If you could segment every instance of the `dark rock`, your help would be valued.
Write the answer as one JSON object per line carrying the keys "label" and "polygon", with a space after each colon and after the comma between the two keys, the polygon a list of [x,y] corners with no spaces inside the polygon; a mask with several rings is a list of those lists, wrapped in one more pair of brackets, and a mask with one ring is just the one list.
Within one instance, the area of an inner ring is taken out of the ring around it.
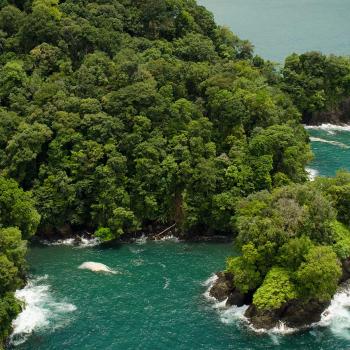
{"label": "dark rock", "polygon": [[215,282],[211,288],[209,292],[210,296],[214,297],[215,298],[219,301],[223,301],[223,300],[227,299],[234,290],[235,289],[233,285],[233,275],[229,273],[222,272],[218,272],[217,275],[218,279]]}
{"label": "dark rock", "polygon": [[232,306],[236,305],[236,306],[240,307],[246,304],[246,296],[236,289],[231,292],[231,293],[228,297],[226,304],[228,306]]}
{"label": "dark rock", "polygon": [[270,329],[278,326],[279,322],[283,322],[287,326],[293,328],[300,328],[305,327],[320,321],[321,315],[330,303],[328,302],[321,302],[313,300],[307,302],[299,300],[293,300],[288,302],[278,309],[272,310],[258,310],[254,304],[250,305],[245,314],[255,328],[260,329],[258,328]]}
{"label": "dark rock", "polygon": [[58,231],[59,235],[65,238],[71,237],[73,236],[73,232],[72,228],[69,224],[65,224],[59,228]]}
{"label": "dark rock", "polygon": [[304,115],[303,122],[309,125],[319,125],[323,123],[338,124],[338,125],[347,124],[350,122],[350,98],[347,98],[340,102],[338,106],[332,110],[328,111],[321,111],[313,113],[308,115]]}
{"label": "dark rock", "polygon": [[321,315],[329,305],[329,302],[321,302],[314,300],[305,303],[295,300],[288,303],[281,316],[281,320],[286,323],[289,327],[296,328],[307,326],[320,321]]}
{"label": "dark rock", "polygon": [[342,275],[340,281],[340,282],[344,282],[350,279],[350,258],[348,258],[342,261]]}
{"label": "dark rock", "polygon": [[235,288],[234,283],[234,277],[231,273],[225,272],[218,272],[217,275],[218,278],[210,289],[209,294],[216,299],[221,302],[227,299],[226,306],[236,306],[240,307],[244,305],[248,305],[251,304],[254,292],[250,292],[246,294],[241,293],[238,289]]}

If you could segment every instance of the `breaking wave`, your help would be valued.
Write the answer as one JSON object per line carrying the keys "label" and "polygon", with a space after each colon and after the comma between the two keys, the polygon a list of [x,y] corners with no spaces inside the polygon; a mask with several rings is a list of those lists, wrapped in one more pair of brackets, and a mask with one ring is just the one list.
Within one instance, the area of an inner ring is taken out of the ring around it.
{"label": "breaking wave", "polygon": [[79,237],[79,239],[75,238],[62,239],[54,241],[50,241],[44,240],[40,242],[43,244],[49,246],[73,246],[81,248],[91,247],[99,245],[102,242],[97,238],[91,238]]}
{"label": "breaking wave", "polygon": [[343,132],[346,131],[350,131],[350,125],[345,124],[341,125],[330,124],[328,123],[323,123],[325,124],[317,125],[304,125],[305,130],[306,129],[317,130],[322,130],[328,132],[329,134],[333,134],[337,131]]}
{"label": "breaking wave", "polygon": [[23,310],[12,323],[13,331],[10,340],[13,345],[18,345],[24,343],[33,332],[44,329],[53,330],[67,325],[71,319],[71,313],[76,310],[76,306],[63,300],[61,301],[56,300],[50,289],[50,285],[43,282],[48,280],[47,275],[30,280],[28,283],[22,290],[16,290],[15,297],[24,303],[24,308]]}
{"label": "breaking wave", "polygon": [[330,305],[323,313],[321,317],[321,321],[314,326],[329,327],[333,334],[334,334],[338,337],[348,340],[350,340],[350,283],[339,290],[335,295],[332,300]]}
{"label": "breaking wave", "polygon": [[315,142],[320,142],[330,144],[339,147],[348,149],[350,146],[347,145],[343,143],[336,141],[328,140],[316,137],[310,137],[310,141]]}
{"label": "breaking wave", "polygon": [[214,297],[210,296],[210,290],[219,277],[215,274],[214,274],[201,284],[207,288],[203,295],[208,300],[213,303],[212,306],[218,313],[221,322],[225,324],[230,324],[240,322],[248,322],[244,314],[248,307],[247,304],[241,307],[233,306],[230,307],[226,306],[227,299],[220,302]]}
{"label": "breaking wave", "polygon": [[155,240],[157,241],[165,241],[180,242],[179,238],[173,235],[168,235],[161,238]]}

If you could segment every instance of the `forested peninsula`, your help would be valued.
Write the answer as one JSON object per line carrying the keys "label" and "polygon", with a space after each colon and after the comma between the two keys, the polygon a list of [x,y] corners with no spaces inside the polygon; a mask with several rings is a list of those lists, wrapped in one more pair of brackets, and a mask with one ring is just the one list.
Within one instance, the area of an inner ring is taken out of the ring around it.
{"label": "forested peninsula", "polygon": [[341,265],[350,255],[349,211],[350,207],[350,175],[341,172],[336,179],[321,179],[308,184],[305,167],[312,157],[308,136],[301,122],[319,122],[328,113],[337,113],[339,121],[347,121],[346,110],[350,93],[350,59],[312,52],[288,57],[282,69],[254,54],[252,45],[215,23],[212,14],[193,0],[0,0],[0,343],[4,343],[10,332],[12,320],[22,308],[13,292],[24,284],[26,272],[25,256],[26,240],[35,235],[49,239],[87,231],[104,241],[116,240],[127,234],[173,225],[181,236],[206,235],[226,235],[234,237],[243,255],[228,260],[224,283],[230,285],[229,293],[249,301],[251,318],[257,324],[266,310],[278,310],[289,302],[297,300],[327,303],[334,293],[341,277]]}

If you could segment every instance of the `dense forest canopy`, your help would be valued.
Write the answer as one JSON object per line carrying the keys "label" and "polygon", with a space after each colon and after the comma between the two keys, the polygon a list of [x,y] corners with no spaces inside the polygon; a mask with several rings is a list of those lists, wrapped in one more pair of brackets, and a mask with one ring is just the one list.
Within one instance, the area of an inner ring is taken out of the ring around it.
{"label": "dense forest canopy", "polygon": [[[23,283],[25,240],[35,233],[47,234],[85,228],[104,240],[114,239],[126,232],[132,232],[154,223],[175,223],[184,233],[236,233],[243,256],[229,261],[229,268],[235,272],[237,286],[244,292],[263,286],[256,295],[256,303],[263,308],[270,302],[267,285],[274,284],[277,276],[288,287],[280,298],[293,297],[298,293],[326,298],[333,293],[338,273],[338,261],[335,253],[343,257],[350,253],[348,233],[348,185],[320,181],[316,185],[329,190],[325,198],[323,189],[294,184],[306,182],[305,166],[312,157],[307,135],[300,122],[305,114],[332,107],[350,91],[349,59],[326,57],[316,53],[289,56],[281,73],[272,64],[253,54],[253,47],[249,42],[241,40],[228,29],[215,24],[212,14],[193,0],[0,0],[0,319],[0,337],[7,337],[11,320],[20,308],[12,292]],[[314,262],[320,257],[325,266],[316,289],[306,281],[315,281]],[[328,196],[336,203],[335,207],[328,203]],[[334,267],[336,271],[331,277],[328,272]],[[268,260],[273,252],[276,260]],[[315,211],[322,209],[321,218]]]}
{"label": "dense forest canopy", "polygon": [[64,227],[99,229],[96,234],[108,239],[141,228],[147,223],[162,223],[175,222],[185,231],[232,231],[230,219],[237,198],[277,185],[306,180],[304,166],[311,157],[307,135],[299,124],[300,115],[288,96],[270,82],[277,78],[272,65],[253,55],[250,43],[239,39],[226,28],[217,26],[211,13],[190,0],[144,1],[70,1],[37,0],[20,2],[2,1],[0,15],[0,40],[2,51],[0,58],[0,131],[1,175],[13,178],[26,190],[32,190],[41,219],[40,232],[47,232]]}

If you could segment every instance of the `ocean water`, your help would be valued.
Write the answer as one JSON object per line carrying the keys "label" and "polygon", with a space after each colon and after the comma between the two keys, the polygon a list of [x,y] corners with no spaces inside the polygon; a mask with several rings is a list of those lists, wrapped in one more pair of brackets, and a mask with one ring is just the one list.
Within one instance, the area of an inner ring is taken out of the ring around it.
{"label": "ocean water", "polygon": [[327,176],[334,176],[337,170],[342,169],[350,170],[350,126],[340,126],[325,124],[315,127],[307,127],[309,132],[314,156],[314,160],[308,165],[309,169],[312,169],[314,175]]}
{"label": "ocean water", "polygon": [[[81,248],[61,245],[31,248],[29,254],[31,280],[26,288],[18,292],[18,297],[27,302],[27,307],[15,322],[11,348],[18,350],[108,350],[201,350],[220,350],[233,349],[237,350],[280,349],[288,350],[301,349],[324,349],[343,350],[350,347],[350,311],[350,298],[347,291],[338,294],[323,321],[323,325],[295,334],[290,334],[283,326],[269,334],[256,333],[248,327],[243,318],[244,308],[228,308],[209,299],[206,292],[213,279],[213,272],[223,269],[226,256],[236,253],[231,244],[188,243],[171,241],[157,242],[143,242],[127,244],[105,250],[98,246]],[[98,273],[79,268],[85,262],[105,264],[113,273]]]}
{"label": "ocean water", "polygon": [[313,50],[342,55],[350,55],[350,1],[346,0],[199,0],[198,2],[213,12],[218,23],[229,26],[241,38],[250,40],[254,44],[256,53],[267,59],[282,63],[285,57],[294,52],[300,53]]}

